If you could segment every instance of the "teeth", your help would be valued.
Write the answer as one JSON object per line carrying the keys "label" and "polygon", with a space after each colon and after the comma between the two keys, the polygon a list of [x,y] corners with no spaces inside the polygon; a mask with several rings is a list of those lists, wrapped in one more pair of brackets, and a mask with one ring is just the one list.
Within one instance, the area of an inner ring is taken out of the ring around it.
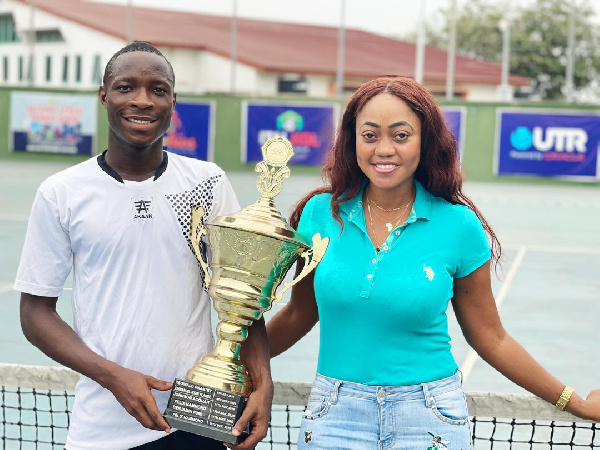
{"label": "teeth", "polygon": [[395,167],[395,165],[393,164],[377,164],[376,167],[380,169],[391,169]]}
{"label": "teeth", "polygon": [[130,118],[128,120],[134,123],[141,124],[148,124],[152,122],[149,120],[141,120]]}

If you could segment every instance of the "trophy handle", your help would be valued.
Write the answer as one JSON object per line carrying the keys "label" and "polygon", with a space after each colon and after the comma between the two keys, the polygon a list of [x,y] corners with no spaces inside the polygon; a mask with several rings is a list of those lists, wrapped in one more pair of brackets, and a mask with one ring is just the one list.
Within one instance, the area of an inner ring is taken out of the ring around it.
{"label": "trophy handle", "polygon": [[320,232],[312,236],[312,247],[306,250],[300,255],[304,260],[305,264],[302,270],[295,279],[288,283],[284,283],[282,289],[275,296],[274,303],[277,304],[281,301],[284,293],[291,288],[310,273],[320,262],[324,255],[329,243],[329,237],[321,238]]}
{"label": "trophy handle", "polygon": [[195,255],[205,275],[205,285],[208,286],[211,280],[211,277],[208,271],[208,264],[204,259],[199,246],[202,236],[207,235],[206,229],[202,222],[202,219],[205,214],[205,209],[200,206],[191,206],[190,233],[190,237],[194,252]]}

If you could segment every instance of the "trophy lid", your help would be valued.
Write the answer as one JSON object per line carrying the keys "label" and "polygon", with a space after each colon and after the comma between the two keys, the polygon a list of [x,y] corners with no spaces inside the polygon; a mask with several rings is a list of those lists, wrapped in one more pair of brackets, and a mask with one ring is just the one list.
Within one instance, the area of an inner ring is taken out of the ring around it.
{"label": "trophy lid", "polygon": [[288,224],[286,220],[276,208],[272,199],[281,192],[284,177],[289,177],[290,171],[286,164],[294,154],[291,143],[287,139],[280,137],[271,137],[262,147],[263,161],[256,165],[255,171],[260,173],[257,184],[260,197],[256,203],[234,214],[218,217],[208,225],[244,230],[249,232],[287,241],[306,248],[310,247],[306,241]]}

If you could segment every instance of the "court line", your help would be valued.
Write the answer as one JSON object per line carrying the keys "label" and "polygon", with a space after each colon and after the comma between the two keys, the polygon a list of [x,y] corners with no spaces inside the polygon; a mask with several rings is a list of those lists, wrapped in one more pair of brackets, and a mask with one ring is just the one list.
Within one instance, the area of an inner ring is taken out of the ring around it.
{"label": "court line", "polygon": [[[547,252],[556,253],[580,254],[587,255],[600,255],[600,248],[578,247],[551,246],[540,245],[526,245],[529,251]],[[505,246],[508,248],[520,248],[523,246]]]}
{"label": "court line", "polygon": [[[502,284],[497,296],[496,297],[496,305],[498,310],[499,310],[506,297],[509,290],[525,256],[529,248],[528,246],[520,246],[514,261],[510,268],[505,280]],[[479,357],[477,353],[474,349],[470,348],[468,353],[460,368],[462,375],[462,379],[463,385],[467,381],[473,369],[475,364]]]}
{"label": "court line", "polygon": [[9,283],[9,284],[0,285],[0,294],[3,293],[8,292],[12,290],[13,290],[13,283]]}
{"label": "court line", "polygon": [[27,222],[29,219],[29,215],[9,214],[0,214],[0,221],[11,222]]}

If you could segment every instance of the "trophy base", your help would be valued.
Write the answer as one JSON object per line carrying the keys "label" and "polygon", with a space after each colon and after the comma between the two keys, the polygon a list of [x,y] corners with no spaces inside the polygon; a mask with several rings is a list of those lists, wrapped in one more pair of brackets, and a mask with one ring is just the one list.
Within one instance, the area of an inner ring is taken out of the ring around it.
{"label": "trophy base", "polygon": [[226,443],[235,444],[241,443],[250,433],[249,425],[240,436],[234,436],[231,432],[233,425],[239,420],[248,397],[197,384],[187,380],[175,379],[168,405],[163,415],[169,426]]}

